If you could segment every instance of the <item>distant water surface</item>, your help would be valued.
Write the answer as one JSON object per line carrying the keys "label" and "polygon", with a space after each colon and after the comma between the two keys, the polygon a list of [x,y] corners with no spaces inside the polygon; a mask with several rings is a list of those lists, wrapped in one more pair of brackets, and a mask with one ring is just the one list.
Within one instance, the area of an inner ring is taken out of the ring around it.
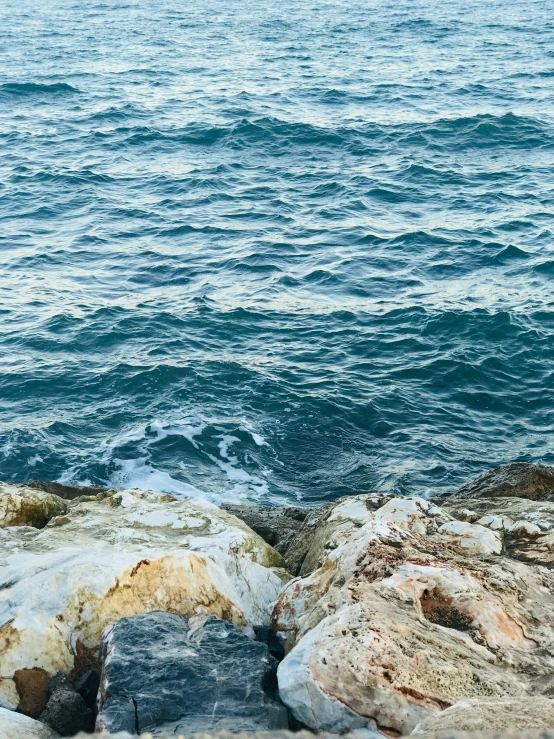
{"label": "distant water surface", "polygon": [[222,0],[128,0],[3,0],[0,14],[0,479],[23,482],[33,478],[144,487],[223,500],[314,504],[336,496],[374,490],[429,494],[449,490],[492,465],[514,460],[554,462],[554,18],[551,0],[404,1]]}

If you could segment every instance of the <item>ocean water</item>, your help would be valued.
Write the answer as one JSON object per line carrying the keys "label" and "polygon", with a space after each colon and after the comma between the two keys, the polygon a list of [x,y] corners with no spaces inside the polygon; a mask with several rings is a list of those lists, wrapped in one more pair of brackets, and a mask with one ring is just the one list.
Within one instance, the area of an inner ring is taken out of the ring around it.
{"label": "ocean water", "polygon": [[450,490],[489,467],[516,459],[554,463],[554,14],[551,0],[463,0],[331,1],[173,0],[2,0],[0,14],[0,479],[19,482],[41,479],[150,488],[223,501],[315,504],[340,495],[378,490],[427,495]]}

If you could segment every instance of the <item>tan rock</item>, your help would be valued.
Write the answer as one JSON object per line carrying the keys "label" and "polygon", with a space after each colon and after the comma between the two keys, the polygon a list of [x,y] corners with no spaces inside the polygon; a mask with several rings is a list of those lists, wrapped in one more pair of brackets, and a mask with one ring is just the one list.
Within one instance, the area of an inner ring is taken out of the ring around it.
{"label": "tan rock", "polygon": [[533,728],[546,729],[554,729],[554,700],[543,697],[527,697],[523,699],[473,699],[460,701],[439,714],[428,717],[415,728],[411,735],[420,735],[427,731],[437,731],[451,729],[463,731],[476,731],[502,729],[516,727],[520,730]]}
{"label": "tan rock", "polygon": [[36,528],[43,528],[52,518],[65,514],[67,510],[67,505],[60,497],[24,486],[9,485],[0,483],[0,527],[23,526],[30,526]]}
{"label": "tan rock", "polygon": [[278,670],[281,697],[297,718],[315,731],[340,731],[368,726],[389,732],[410,733],[419,722],[463,699],[523,697],[548,688],[554,668],[554,573],[542,567],[532,567],[502,555],[503,533],[467,520],[462,528],[450,513],[427,500],[395,497],[373,511],[375,496],[367,496],[367,515],[363,513],[364,495],[336,503],[342,517],[348,505],[355,515],[331,532],[329,523],[337,515],[332,510],[320,525],[318,546],[323,553],[320,566],[310,575],[290,581],[279,598],[273,613],[273,625],[286,635],[289,653]]}
{"label": "tan rock", "polygon": [[529,500],[522,498],[500,498],[466,499],[456,498],[444,501],[443,508],[457,519],[485,526],[496,532],[502,537],[505,550],[509,556],[522,561],[550,566],[554,565],[554,502]]}
{"label": "tan rock", "polygon": [[209,613],[242,627],[267,622],[270,608],[288,577],[279,555],[241,521],[211,504],[138,491],[119,491],[110,497],[69,503],[65,516],[53,520],[42,530],[21,526],[0,529],[0,699],[0,704],[39,715],[46,694],[40,690],[47,678],[60,670],[75,676],[95,665],[102,628],[124,616],[160,609],[186,615]]}

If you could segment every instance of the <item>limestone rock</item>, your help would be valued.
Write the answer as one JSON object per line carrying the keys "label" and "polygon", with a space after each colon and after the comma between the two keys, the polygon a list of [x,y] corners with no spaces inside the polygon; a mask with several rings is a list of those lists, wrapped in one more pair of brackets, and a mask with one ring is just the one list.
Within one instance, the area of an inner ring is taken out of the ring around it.
{"label": "limestone rock", "polygon": [[60,735],[44,724],[25,715],[0,707],[0,736],[3,739],[59,739]]}
{"label": "limestone rock", "polygon": [[218,729],[241,730],[265,730],[288,727],[288,714],[284,706],[276,701],[275,660],[270,656],[266,645],[248,638],[233,624],[204,615],[187,618],[165,612],[159,611],[120,620],[105,631],[101,647],[102,667],[97,728],[114,732],[122,730],[138,733],[148,730],[156,734],[187,734]]}
{"label": "limestone rock", "polygon": [[427,732],[418,735],[418,739],[554,739],[554,730],[536,729],[522,729],[515,727],[509,729],[474,731],[443,730]]}
{"label": "limestone rock", "polygon": [[516,462],[508,464],[486,472],[462,487],[455,493],[455,497],[464,498],[513,497],[525,498],[533,500],[554,500],[554,468],[540,465]]}
{"label": "limestone rock", "polygon": [[523,697],[550,690],[554,666],[554,573],[543,567],[530,566],[502,554],[503,533],[468,520],[462,530],[449,512],[424,499],[384,497],[382,506],[375,495],[341,500],[322,520],[315,535],[321,564],[311,575],[290,581],[276,603],[271,625],[286,635],[288,653],[278,670],[280,696],[297,719],[316,731],[338,732],[367,727],[387,732],[409,734],[418,723],[463,699]]}
{"label": "limestone rock", "polygon": [[475,731],[501,729],[516,727],[520,730],[533,728],[546,729],[554,729],[554,700],[543,697],[527,697],[520,699],[495,699],[465,700],[457,703],[439,714],[429,717],[416,727],[411,735],[420,735],[427,731],[438,731],[452,729],[463,731]]}
{"label": "limestone rock", "polygon": [[308,553],[313,547],[313,536],[320,521],[335,504],[330,503],[316,509],[289,508],[248,505],[227,505],[222,507],[244,521],[267,542],[271,545],[283,556],[287,569],[294,574],[305,574],[314,568],[313,561],[318,555],[314,554],[305,562]]}
{"label": "limestone rock", "polygon": [[36,528],[43,528],[52,518],[65,514],[67,510],[67,504],[60,498],[51,494],[34,490],[26,486],[17,486],[0,483],[0,527],[29,526]]}
{"label": "limestone rock", "polygon": [[460,520],[485,526],[501,535],[505,552],[510,556],[522,561],[550,566],[554,566],[554,502],[544,501],[534,501],[522,498],[502,498],[456,499],[444,500],[442,508]]}
{"label": "limestone rock", "polygon": [[61,670],[73,680],[95,666],[102,628],[123,617],[160,609],[186,615],[209,613],[242,627],[267,623],[270,607],[288,577],[279,555],[240,520],[211,504],[152,493],[124,490],[99,499],[70,501],[66,515],[52,519],[45,528],[15,527],[0,529],[0,705],[39,715],[45,706],[49,678]]}

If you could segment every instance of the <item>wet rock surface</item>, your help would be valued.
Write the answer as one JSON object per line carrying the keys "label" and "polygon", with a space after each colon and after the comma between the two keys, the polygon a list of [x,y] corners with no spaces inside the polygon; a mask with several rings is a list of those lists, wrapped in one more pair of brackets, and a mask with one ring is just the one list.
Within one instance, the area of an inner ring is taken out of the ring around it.
{"label": "wet rock surface", "polygon": [[486,472],[462,487],[455,493],[453,497],[464,498],[509,497],[526,498],[532,500],[554,500],[554,467],[517,462],[508,464]]}
{"label": "wet rock surface", "polygon": [[281,508],[264,506],[228,505],[222,507],[242,520],[283,556],[287,568],[292,574],[296,575],[300,573],[312,544],[312,537],[321,518],[333,504],[327,504],[317,509],[289,508]]}
{"label": "wet rock surface", "polygon": [[269,654],[267,646],[249,638],[233,625],[209,616],[184,617],[160,611],[121,620],[106,630],[101,647],[102,668],[97,728],[114,732],[124,730],[137,734],[148,729],[155,734],[190,734],[200,731],[227,729],[237,731],[288,728],[287,710],[277,700],[275,673],[277,664]]}
{"label": "wet rock surface", "polygon": [[[210,504],[160,494],[124,490],[61,504],[68,506],[65,515],[53,517],[42,530],[21,525],[0,529],[0,704],[38,717],[46,705],[49,679],[61,670],[73,681],[89,670],[97,668],[98,648],[103,627],[125,616],[161,609],[187,615],[203,612],[219,616],[241,627],[267,624],[270,607],[288,578],[280,555],[236,517]],[[18,496],[26,498],[28,489],[16,488]]]}
{"label": "wet rock surface", "polygon": [[54,482],[38,480],[33,480],[27,484],[28,487],[54,495],[65,500],[74,500],[83,496],[90,497],[109,493],[111,489],[97,486],[72,486]]}
{"label": "wet rock surface", "polygon": [[17,486],[0,483],[0,528],[19,526],[28,526],[39,529],[44,527],[53,517],[61,516],[67,512],[67,505],[62,499],[49,493],[35,490],[26,486]]}
{"label": "wet rock surface", "polygon": [[521,698],[551,691],[554,665],[554,574],[548,569],[522,563],[504,554],[503,532],[479,523],[457,520],[446,510],[424,499],[369,495],[339,500],[321,521],[313,539],[320,565],[310,575],[290,581],[281,595],[273,613],[273,627],[285,634],[289,653],[278,669],[280,696],[297,718],[315,731],[339,732],[368,726],[388,733],[409,734],[421,721],[464,699],[497,698]]}

